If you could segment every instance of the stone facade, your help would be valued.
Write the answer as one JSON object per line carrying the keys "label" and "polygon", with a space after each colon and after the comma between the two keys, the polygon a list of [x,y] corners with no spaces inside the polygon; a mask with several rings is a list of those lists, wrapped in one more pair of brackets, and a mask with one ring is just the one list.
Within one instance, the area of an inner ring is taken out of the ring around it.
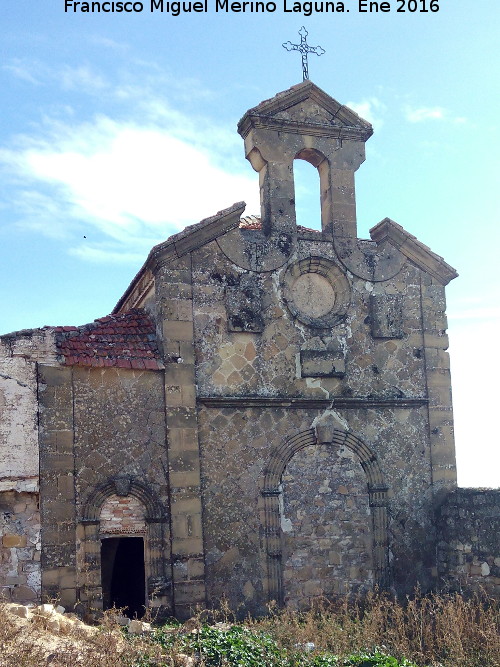
{"label": "stone facade", "polygon": [[[223,596],[240,612],[262,613],[270,600],[299,609],[308,606],[313,598],[381,587],[407,594],[418,584],[428,590],[453,573],[457,496],[444,286],[457,274],[446,262],[392,220],[386,218],[371,230],[371,240],[357,239],[354,173],[364,160],[364,144],[373,132],[370,125],[307,81],[247,111],[239,125],[247,157],[260,177],[261,215],[244,219],[244,203],[235,204],[154,247],[111,315],[83,327],[57,327],[2,336],[1,400],[4,406],[0,442],[4,466],[0,480],[6,528],[2,545],[2,586],[14,600],[39,597],[39,575],[42,597],[59,597],[64,607],[90,611],[126,601],[128,587],[134,588],[133,610],[147,604],[184,619],[198,606],[216,606]],[[321,232],[295,225],[293,162],[305,159],[317,168],[321,192]],[[470,576],[478,566],[493,573],[498,553],[492,544],[471,560]],[[474,529],[486,518],[476,511]],[[40,521],[35,510],[40,491]]]}

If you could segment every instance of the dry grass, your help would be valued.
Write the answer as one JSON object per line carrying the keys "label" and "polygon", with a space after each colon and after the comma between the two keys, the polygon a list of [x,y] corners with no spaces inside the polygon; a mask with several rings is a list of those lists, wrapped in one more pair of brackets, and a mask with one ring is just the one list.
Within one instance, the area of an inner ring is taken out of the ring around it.
{"label": "dry grass", "polygon": [[419,592],[402,604],[385,595],[369,594],[362,599],[351,601],[344,599],[334,603],[320,601],[310,610],[304,613],[280,612],[254,623],[255,627],[265,629],[274,635],[282,646],[292,647],[298,643],[314,642],[316,646],[342,656],[348,655],[356,651],[383,646],[386,652],[400,659],[405,657],[419,664],[447,667],[500,667],[500,603],[481,594],[466,598],[458,594],[422,596]]}
{"label": "dry grass", "polygon": [[[425,596],[418,594],[401,604],[384,595],[373,594],[353,601],[345,599],[333,603],[319,602],[307,612],[273,611],[263,619],[247,619],[245,624],[249,629],[268,633],[291,655],[297,652],[297,645],[313,642],[318,650],[344,657],[357,651],[383,647],[385,652],[399,659],[405,657],[422,666],[445,667],[500,667],[500,603],[480,595],[466,598],[457,594]],[[94,633],[77,629],[61,634],[55,634],[35,623],[28,623],[12,615],[0,604],[0,667],[29,667],[49,665],[53,667],[74,667],[81,664],[87,667],[114,667],[139,665],[141,656],[150,656],[149,664],[173,667],[181,662],[174,657],[178,649],[166,650],[145,636],[130,641],[108,620]],[[172,631],[179,636],[178,648],[182,645],[182,627]],[[306,658],[290,664],[308,664]],[[206,611],[199,619],[206,618]]]}

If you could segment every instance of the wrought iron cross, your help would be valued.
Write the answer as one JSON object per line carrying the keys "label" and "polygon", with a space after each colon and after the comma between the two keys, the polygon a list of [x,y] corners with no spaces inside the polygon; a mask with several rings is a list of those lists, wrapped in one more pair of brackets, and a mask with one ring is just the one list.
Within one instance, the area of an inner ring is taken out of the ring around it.
{"label": "wrought iron cross", "polygon": [[297,50],[302,54],[302,59],[303,81],[309,79],[308,68],[308,58],[307,60],[308,53],[314,53],[319,56],[323,55],[326,51],[320,46],[312,47],[307,44],[306,39],[308,32],[303,25],[299,32],[301,39],[300,44],[293,44],[289,41],[281,45],[288,51]]}

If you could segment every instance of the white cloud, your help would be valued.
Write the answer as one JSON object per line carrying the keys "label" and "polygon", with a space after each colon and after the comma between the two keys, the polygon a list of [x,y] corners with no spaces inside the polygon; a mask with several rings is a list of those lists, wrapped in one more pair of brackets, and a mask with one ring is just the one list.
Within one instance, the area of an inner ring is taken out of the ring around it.
{"label": "white cloud", "polygon": [[414,123],[421,122],[426,120],[435,119],[443,119],[445,116],[445,112],[443,108],[437,107],[424,107],[413,109],[409,107],[406,110],[406,117],[409,121]]}
{"label": "white cloud", "polygon": [[72,67],[65,65],[58,70],[58,74],[62,87],[68,90],[75,90],[96,93],[98,93],[108,88],[109,84],[102,76],[87,65],[83,65],[76,67]]}
{"label": "white cloud", "polygon": [[362,118],[372,124],[374,128],[379,129],[382,127],[383,123],[382,116],[386,109],[385,104],[375,97],[370,97],[358,103],[354,102],[349,102],[345,105],[350,108]]}
{"label": "white cloud", "polygon": [[460,308],[450,313],[449,318],[450,320],[478,322],[486,320],[492,321],[496,320],[500,323],[500,307],[492,306],[475,306],[477,307]]}
{"label": "white cloud", "polygon": [[[69,251],[76,256],[93,261],[108,259],[113,261],[138,252],[137,239],[143,239],[145,251],[155,242],[240,200],[247,201],[247,213],[259,213],[258,177],[242,158],[241,139],[234,133],[205,117],[184,113],[156,93],[153,81],[124,80],[113,86],[86,65],[76,68],[65,67],[52,71],[53,80],[62,88],[97,95],[100,90],[107,92],[107,99],[126,100],[126,113],[102,113],[84,122],[76,122],[71,113],[65,113],[62,120],[47,115],[32,134],[15,137],[8,148],[0,149],[0,165],[4,181],[13,185],[8,194],[18,214],[17,223],[25,228],[54,237],[81,237],[90,229],[105,235],[91,246],[80,244]],[[186,86],[187,90],[194,87],[191,80]]]}
{"label": "white cloud", "polygon": [[107,48],[114,51],[124,52],[129,50],[128,44],[121,42],[117,42],[117,41],[101,35],[95,35],[90,38],[90,40],[93,44]]}
{"label": "white cloud", "polygon": [[455,117],[447,110],[441,107],[418,107],[416,108],[408,106],[405,109],[405,114],[406,118],[409,122],[416,123],[432,120],[445,121],[461,124],[466,123],[467,119],[464,117]]}
{"label": "white cloud", "polygon": [[29,67],[22,61],[18,59],[14,59],[10,64],[3,65],[2,69],[7,72],[19,79],[25,81],[34,85],[39,85],[39,81],[33,74],[30,67]]}
{"label": "white cloud", "polygon": [[128,252],[124,251],[118,247],[98,247],[88,246],[82,245],[70,249],[70,254],[86,261],[101,263],[132,264],[130,263],[142,264],[147,255],[147,251],[139,252]]}

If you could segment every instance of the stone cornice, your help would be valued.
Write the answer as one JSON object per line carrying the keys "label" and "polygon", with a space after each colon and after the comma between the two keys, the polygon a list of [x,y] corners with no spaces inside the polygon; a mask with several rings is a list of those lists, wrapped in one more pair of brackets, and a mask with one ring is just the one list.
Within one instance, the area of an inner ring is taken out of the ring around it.
{"label": "stone cornice", "polygon": [[[238,123],[238,131],[243,138],[249,133],[252,127],[266,127],[270,129],[284,130],[294,133],[302,133],[339,138],[358,139],[365,142],[373,133],[373,127],[353,111],[330,96],[309,80],[307,80],[290,88],[261,103],[247,112]],[[308,121],[300,122],[277,118],[276,115],[302,102],[307,99],[311,100],[332,116],[332,124],[316,123]]]}
{"label": "stone cornice", "polygon": [[240,408],[267,407],[295,409],[354,408],[418,408],[428,404],[428,399],[424,398],[369,398],[359,397],[355,398],[339,397],[331,399],[312,398],[243,396],[239,397],[209,396],[205,397],[198,397],[198,402],[209,408],[222,408],[229,407]]}
{"label": "stone cornice", "polygon": [[365,142],[373,133],[365,128],[341,125],[329,125],[321,123],[306,122],[302,122],[267,116],[260,114],[252,114],[248,113],[242,120],[239,126],[240,133],[243,137],[247,136],[253,127],[262,128],[276,131],[285,132],[302,135],[308,135],[331,138],[340,140],[345,139],[359,140]]}
{"label": "stone cornice", "polygon": [[[154,276],[155,272],[163,265],[169,261],[177,259],[215,239],[238,226],[246,205],[245,202],[237,202],[231,206],[200,222],[187,227],[182,231],[170,237],[165,241],[153,247],[150,252],[146,261],[133,280],[113,310],[113,314],[120,313],[130,305],[141,282],[150,275]],[[152,289],[152,283],[147,285],[147,289]]]}
{"label": "stone cornice", "polygon": [[400,225],[387,217],[370,230],[370,236],[378,244],[386,241],[396,248],[412,262],[438,280],[441,284],[446,285],[453,279],[457,277],[458,273],[453,267],[446,263],[443,258],[435,253],[427,246],[421,242],[413,235],[408,232]]}

